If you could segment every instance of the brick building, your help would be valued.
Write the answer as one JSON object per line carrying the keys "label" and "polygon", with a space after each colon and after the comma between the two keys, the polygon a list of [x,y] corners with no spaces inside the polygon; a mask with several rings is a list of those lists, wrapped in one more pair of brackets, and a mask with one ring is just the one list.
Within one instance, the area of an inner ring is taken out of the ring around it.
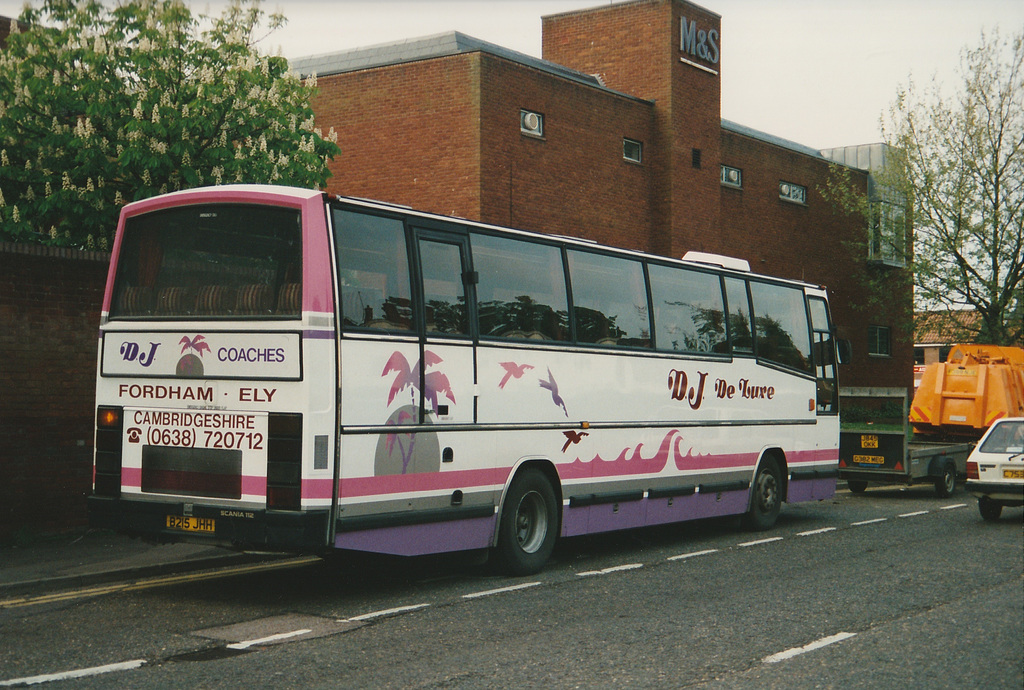
{"label": "brick building", "polygon": [[[543,58],[538,59],[455,32],[292,61],[295,71],[317,75],[319,94],[313,105],[320,128],[335,128],[342,153],[333,163],[330,192],[378,199],[495,224],[592,239],[602,243],[677,257],[692,249],[746,258],[755,271],[829,285],[839,335],[853,343],[853,360],[843,371],[846,385],[912,386],[913,335],[899,324],[898,309],[865,311],[859,271],[904,271],[888,262],[862,260],[855,245],[864,243],[866,220],[838,214],[820,193],[828,178],[831,159],[847,165],[861,191],[869,189],[871,164],[858,165],[857,155],[879,147],[819,151],[720,119],[722,18],[706,9],[680,0],[635,0],[543,17]],[[909,313],[910,289],[900,288],[886,300]]]}

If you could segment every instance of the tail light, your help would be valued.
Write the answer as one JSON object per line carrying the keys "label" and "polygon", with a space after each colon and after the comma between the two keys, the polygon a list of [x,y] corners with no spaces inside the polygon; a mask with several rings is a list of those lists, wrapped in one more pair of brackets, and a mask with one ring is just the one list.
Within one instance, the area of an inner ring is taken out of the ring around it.
{"label": "tail light", "polygon": [[302,421],[302,414],[284,414],[270,413],[268,420],[267,478],[267,508],[277,510],[299,510],[301,506],[301,497]]}
{"label": "tail light", "polygon": [[980,478],[978,462],[969,461],[967,464],[967,478],[976,480]]}
{"label": "tail light", "polygon": [[123,408],[112,406],[98,406],[96,418],[94,495],[114,498],[120,496],[121,484],[123,421]]}

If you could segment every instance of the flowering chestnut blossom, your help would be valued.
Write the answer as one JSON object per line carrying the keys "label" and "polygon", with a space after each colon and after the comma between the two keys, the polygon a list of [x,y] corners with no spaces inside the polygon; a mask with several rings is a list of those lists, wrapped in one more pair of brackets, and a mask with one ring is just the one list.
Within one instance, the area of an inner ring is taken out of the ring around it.
{"label": "flowering chestnut blossom", "polygon": [[333,130],[325,134],[316,127],[310,100],[316,89],[315,76],[303,81],[290,72],[285,58],[260,54],[256,40],[284,23],[284,16],[264,14],[256,0],[237,0],[218,18],[193,13],[182,0],[41,0],[39,8],[28,6],[12,27],[7,46],[0,54],[0,239],[102,249],[109,248],[120,206],[132,200],[190,187],[241,182],[323,187],[329,175],[328,163],[339,151]]}

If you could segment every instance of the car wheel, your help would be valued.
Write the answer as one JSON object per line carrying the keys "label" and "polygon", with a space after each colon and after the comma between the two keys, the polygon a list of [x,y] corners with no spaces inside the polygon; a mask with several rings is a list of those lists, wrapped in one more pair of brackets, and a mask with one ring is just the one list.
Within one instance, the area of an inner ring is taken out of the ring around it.
{"label": "car wheel", "polygon": [[987,496],[981,496],[978,503],[979,511],[984,520],[989,521],[995,521],[999,519],[1002,511],[1002,505]]}
{"label": "car wheel", "polygon": [[511,575],[526,575],[538,572],[550,556],[557,536],[558,515],[555,494],[550,482],[539,470],[527,469],[514,479],[505,499],[499,529],[497,546],[494,553],[499,569]]}
{"label": "car wheel", "polygon": [[953,463],[949,462],[944,466],[942,476],[935,479],[935,485],[936,495],[940,498],[949,498],[953,493],[956,486],[956,468]]}
{"label": "car wheel", "polygon": [[750,508],[742,519],[743,528],[753,531],[763,531],[771,528],[774,524],[781,509],[782,497],[782,488],[781,475],[776,462],[773,458],[768,457],[764,459],[755,476]]}
{"label": "car wheel", "polygon": [[867,487],[868,482],[864,480],[847,480],[848,487],[851,492],[857,494],[861,494],[865,492]]}

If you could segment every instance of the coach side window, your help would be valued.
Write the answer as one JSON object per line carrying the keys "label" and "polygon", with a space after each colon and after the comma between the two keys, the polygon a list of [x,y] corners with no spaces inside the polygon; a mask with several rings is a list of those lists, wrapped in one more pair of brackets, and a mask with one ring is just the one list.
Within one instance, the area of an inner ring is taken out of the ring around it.
{"label": "coach side window", "polygon": [[462,244],[422,238],[418,242],[421,269],[425,327],[428,333],[454,335],[470,333],[464,279],[466,268],[463,264]]}
{"label": "coach side window", "polygon": [[569,251],[568,256],[573,299],[573,314],[577,342],[610,346],[651,347],[650,315],[642,266],[638,261],[579,251]]}
{"label": "coach side window", "polygon": [[728,311],[728,321],[729,337],[733,353],[749,354],[753,352],[753,336],[749,303],[745,280],[734,278],[726,278],[725,282]]}
{"label": "coach side window", "polygon": [[342,319],[344,326],[370,329],[410,331],[413,323],[408,257],[403,222],[399,220],[335,209],[333,215]]}
{"label": "coach side window", "polygon": [[810,335],[809,324],[803,291],[798,288],[752,281],[750,286],[755,317],[756,351],[758,357],[802,371],[812,372],[812,365],[810,355]]}
{"label": "coach side window", "polygon": [[480,277],[477,286],[478,317],[481,336],[520,339],[567,341],[569,336],[566,285],[561,251],[556,246],[473,233],[471,239],[474,268]]}
{"label": "coach side window", "polygon": [[723,297],[720,278],[716,275],[687,269],[649,264],[648,269],[655,320],[655,340],[657,349],[682,352],[705,353],[719,353],[727,351]]}
{"label": "coach side window", "polygon": [[833,414],[838,412],[837,354],[827,307],[825,300],[817,297],[811,297],[808,302],[810,312],[813,338],[812,349],[817,384],[816,411],[820,414]]}

